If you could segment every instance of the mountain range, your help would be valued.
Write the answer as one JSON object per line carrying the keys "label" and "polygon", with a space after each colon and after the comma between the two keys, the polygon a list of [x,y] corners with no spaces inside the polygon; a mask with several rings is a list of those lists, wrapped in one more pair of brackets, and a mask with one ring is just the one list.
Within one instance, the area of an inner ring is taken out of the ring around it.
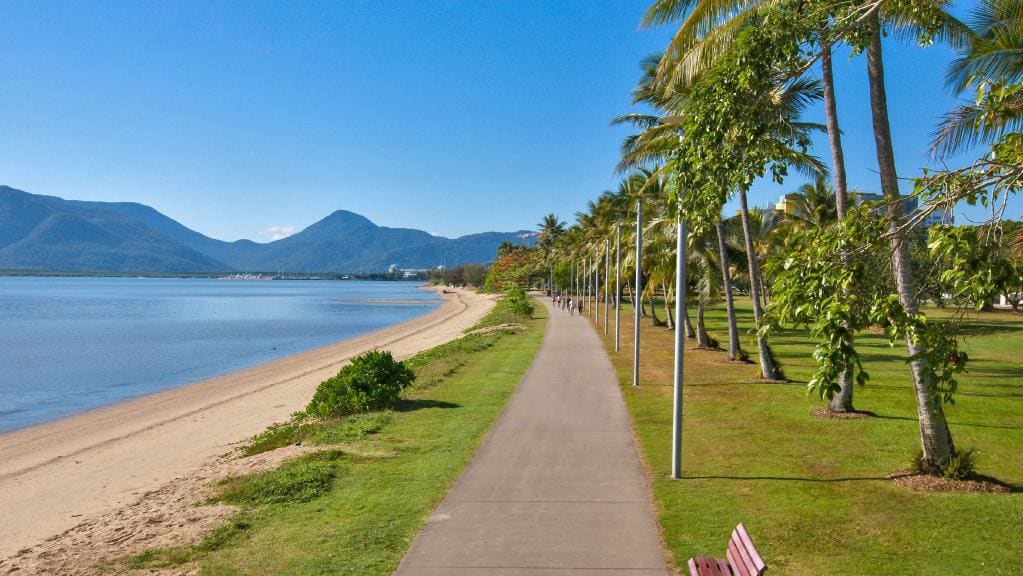
{"label": "mountain range", "polygon": [[383,272],[393,263],[409,270],[493,261],[499,245],[506,241],[530,245],[536,240],[533,232],[487,232],[450,239],[414,229],[381,227],[353,212],[338,210],[294,235],[264,244],[246,240],[228,242],[210,238],[185,226],[149,206],[137,203],[79,201],[32,194],[0,185],[0,269],[79,272],[196,273],[227,272],[340,273]]}

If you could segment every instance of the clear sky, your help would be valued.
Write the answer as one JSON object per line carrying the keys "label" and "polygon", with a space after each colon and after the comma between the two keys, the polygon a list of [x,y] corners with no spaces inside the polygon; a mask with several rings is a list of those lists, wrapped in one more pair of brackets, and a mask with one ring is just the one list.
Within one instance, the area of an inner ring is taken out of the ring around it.
{"label": "clear sky", "polygon": [[[638,77],[638,60],[665,47],[671,29],[641,30],[638,25],[645,1],[273,2],[57,2],[5,0],[0,9],[0,183],[31,192],[72,198],[146,203],[204,234],[227,240],[246,238],[264,241],[276,233],[299,230],[339,208],[359,212],[381,225],[419,228],[448,237],[487,230],[531,229],[549,211],[567,220],[601,191],[615,186],[614,164],[625,129],[607,127],[610,117],[630,111],[630,91]],[[942,72],[953,54],[943,46],[925,49],[888,42],[889,95],[900,176],[914,176],[928,161],[926,151],[932,126],[955,101],[942,86]],[[838,85],[851,187],[877,191],[863,57],[851,59],[838,57]],[[782,187],[757,184],[751,199],[760,206],[800,184],[795,177]],[[1018,218],[1023,206],[1017,198],[1009,215]],[[828,158],[823,138],[817,153]]]}

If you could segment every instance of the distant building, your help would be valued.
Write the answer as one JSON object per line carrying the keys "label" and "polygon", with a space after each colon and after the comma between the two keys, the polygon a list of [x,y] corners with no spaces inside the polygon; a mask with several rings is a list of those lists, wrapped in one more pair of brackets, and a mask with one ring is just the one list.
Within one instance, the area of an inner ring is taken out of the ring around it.
{"label": "distant building", "polygon": [[[925,228],[938,224],[954,224],[954,215],[946,210],[937,209],[926,216],[920,223]],[[903,199],[904,213],[907,218],[912,218],[920,213],[918,198],[913,197]],[[884,198],[883,194],[877,193],[864,193],[860,192],[854,196],[857,206],[867,202],[883,202]]]}
{"label": "distant building", "polygon": [[789,193],[781,196],[779,201],[775,206],[775,211],[782,213],[787,216],[791,216],[795,214],[796,206],[796,202],[795,198],[799,195],[795,193]]}
{"label": "distant building", "polygon": [[388,268],[388,274],[398,274],[400,271],[400,267],[396,264],[391,264]]}

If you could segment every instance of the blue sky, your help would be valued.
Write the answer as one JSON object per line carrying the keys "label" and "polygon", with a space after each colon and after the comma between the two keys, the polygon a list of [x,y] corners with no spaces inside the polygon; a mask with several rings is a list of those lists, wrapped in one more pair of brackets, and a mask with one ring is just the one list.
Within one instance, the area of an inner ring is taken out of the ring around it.
{"label": "blue sky", "polygon": [[[480,231],[531,228],[549,211],[567,220],[601,191],[615,186],[614,164],[625,129],[608,127],[609,118],[630,110],[630,90],[638,77],[638,61],[665,46],[671,29],[641,30],[637,25],[647,2],[496,2],[483,0],[456,2],[50,2],[6,0],[0,6],[0,74],[6,82],[0,93],[0,182],[30,192],[79,199],[143,202],[217,239],[268,239],[274,228],[299,230],[339,208],[360,212],[381,225],[414,227],[450,237]],[[942,87],[942,72],[953,54],[942,46],[925,49],[888,42],[889,95],[900,176],[914,176],[929,162],[926,151],[932,126],[956,100]],[[851,186],[870,191],[878,188],[867,104],[864,58],[837,57],[839,95]],[[781,187],[759,183],[751,194],[754,204],[764,204],[800,184],[795,177]],[[1018,218],[1023,206],[1016,198],[1009,215]],[[823,138],[817,152],[827,158]]]}

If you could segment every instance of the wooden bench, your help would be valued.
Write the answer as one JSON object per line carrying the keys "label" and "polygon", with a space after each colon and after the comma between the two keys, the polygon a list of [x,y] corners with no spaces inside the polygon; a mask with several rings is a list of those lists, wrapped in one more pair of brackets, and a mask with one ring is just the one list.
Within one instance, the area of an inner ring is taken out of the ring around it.
{"label": "wooden bench", "polygon": [[688,564],[691,576],[762,576],[766,570],[766,565],[753,544],[744,526],[741,522],[735,528],[729,541],[725,560],[702,556],[689,559]]}

